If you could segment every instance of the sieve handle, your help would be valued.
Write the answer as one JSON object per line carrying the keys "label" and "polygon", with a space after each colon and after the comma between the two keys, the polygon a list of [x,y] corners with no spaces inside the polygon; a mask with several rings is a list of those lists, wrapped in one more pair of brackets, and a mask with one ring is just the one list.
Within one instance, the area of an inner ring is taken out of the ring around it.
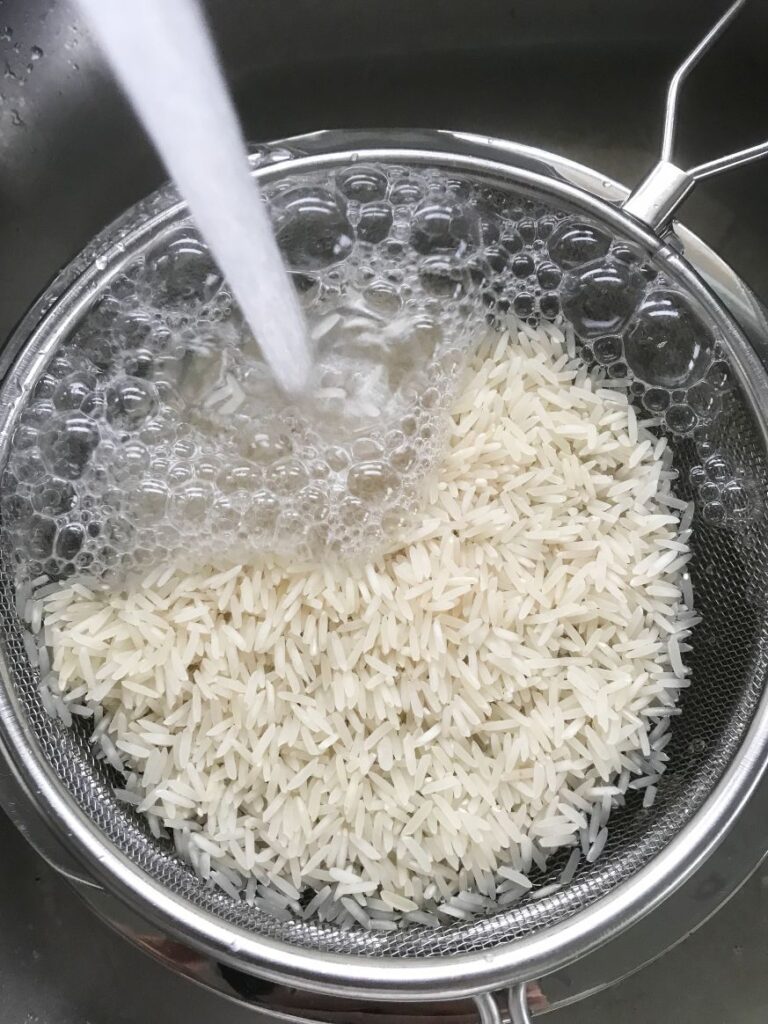
{"label": "sieve handle", "polygon": [[[525,983],[509,987],[507,994],[509,1014],[511,1024],[532,1024],[528,1009],[528,1001]],[[497,1001],[492,993],[484,993],[475,997],[475,1001],[479,1011],[480,1024],[502,1024],[502,1018]]]}
{"label": "sieve handle", "polygon": [[680,88],[690,72],[725,31],[748,0],[735,0],[695,48],[678,67],[670,82],[667,93],[663,137],[659,161],[623,204],[624,211],[658,232],[662,232],[668,225],[675,211],[698,181],[768,155],[768,141],[720,157],[686,170],[679,167],[673,159]]}

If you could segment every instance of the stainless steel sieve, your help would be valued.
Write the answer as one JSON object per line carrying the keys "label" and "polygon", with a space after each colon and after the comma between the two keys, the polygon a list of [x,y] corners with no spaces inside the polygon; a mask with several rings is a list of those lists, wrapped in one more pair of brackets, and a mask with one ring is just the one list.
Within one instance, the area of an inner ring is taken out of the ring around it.
{"label": "stainless steel sieve", "polygon": [[[568,889],[470,923],[433,930],[414,928],[391,934],[343,932],[329,925],[277,921],[208,887],[113,796],[111,774],[91,756],[86,730],[65,730],[44,712],[18,618],[10,567],[0,566],[1,650],[0,745],[27,802],[15,815],[31,829],[43,818],[61,846],[73,876],[105,888],[95,899],[111,901],[111,893],[169,936],[236,970],[316,993],[410,1001],[474,996],[483,1022],[499,1021],[500,1011],[492,990],[509,988],[509,1016],[517,1024],[527,1020],[525,983],[579,958],[654,909],[695,871],[726,834],[762,775],[768,751],[768,601],[768,513],[759,499],[754,518],[736,530],[696,520],[694,575],[698,606],[705,617],[692,651],[693,683],[674,731],[670,765],[654,807],[645,813],[632,804],[612,815],[610,841],[601,860],[582,869]],[[749,477],[760,500],[768,494],[768,376],[736,307],[728,310],[682,256],[675,236],[662,237],[676,206],[699,178],[767,153],[768,143],[684,172],[671,163],[677,94],[684,77],[746,1],[738,0],[679,69],[670,88],[662,160],[622,208],[608,183],[597,197],[579,167],[557,160],[557,174],[544,173],[541,153],[508,144],[447,133],[322,133],[266,149],[254,173],[265,184],[342,167],[359,160],[438,168],[478,180],[503,193],[528,196],[587,217],[634,245],[688,296],[701,318],[724,340],[735,383],[726,415],[719,422],[718,443]],[[94,296],[163,229],[186,215],[171,189],[166,190],[120,219],[67,269],[22,323],[7,351],[0,417],[0,448],[7,449],[16,419],[42,367]],[[698,460],[692,440],[674,445],[681,497],[691,496],[687,470]],[[556,863],[539,887],[558,876]]]}

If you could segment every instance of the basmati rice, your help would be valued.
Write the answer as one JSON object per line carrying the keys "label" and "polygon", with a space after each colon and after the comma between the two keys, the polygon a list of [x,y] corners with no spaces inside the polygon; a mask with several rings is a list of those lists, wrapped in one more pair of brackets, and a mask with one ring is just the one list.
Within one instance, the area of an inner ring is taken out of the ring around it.
{"label": "basmati rice", "polygon": [[110,762],[130,772],[118,797],[145,810],[154,835],[171,829],[180,853],[232,897],[245,889],[250,902],[283,919],[294,914],[384,930],[413,923],[438,925],[437,912],[464,921],[498,902],[506,906],[533,889],[530,877],[560,847],[574,847],[559,882],[531,894],[546,896],[572,880],[582,855],[594,862],[608,839],[607,818],[634,776],[650,807],[667,756],[649,742],[661,739],[686,673],[681,646],[694,624],[685,538],[679,543],[679,502],[671,495],[664,448],[630,410],[625,395],[592,382],[573,355],[573,340],[552,326],[483,341],[470,359],[468,382],[452,413],[446,454],[420,520],[371,565],[295,564],[265,555],[258,564],[180,572],[172,566],[155,569],[136,588],[106,592],[77,583],[23,598],[32,624],[44,628],[56,697],[94,711],[96,743]]}

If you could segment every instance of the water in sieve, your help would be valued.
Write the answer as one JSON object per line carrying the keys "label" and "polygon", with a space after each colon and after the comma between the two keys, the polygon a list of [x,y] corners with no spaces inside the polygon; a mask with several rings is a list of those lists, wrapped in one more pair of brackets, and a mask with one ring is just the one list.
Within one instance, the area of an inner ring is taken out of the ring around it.
{"label": "water in sieve", "polygon": [[245,560],[267,549],[306,559],[329,552],[367,557],[384,547],[418,508],[422,484],[441,456],[442,425],[461,378],[462,358],[485,321],[501,322],[511,313],[527,321],[571,321],[585,362],[613,386],[630,387],[638,404],[667,430],[696,444],[702,458],[692,471],[705,517],[712,522],[737,521],[749,513],[748,484],[719,452],[711,432],[731,386],[721,344],[681,293],[637,249],[591,222],[530,199],[432,170],[379,165],[354,165],[272,184],[267,191],[269,213],[312,332],[317,361],[313,387],[303,397],[287,401],[206,246],[189,223],[165,231],[104,290],[42,371],[17,425],[3,482],[2,510],[6,535],[22,576],[124,575],[192,552],[195,561]]}

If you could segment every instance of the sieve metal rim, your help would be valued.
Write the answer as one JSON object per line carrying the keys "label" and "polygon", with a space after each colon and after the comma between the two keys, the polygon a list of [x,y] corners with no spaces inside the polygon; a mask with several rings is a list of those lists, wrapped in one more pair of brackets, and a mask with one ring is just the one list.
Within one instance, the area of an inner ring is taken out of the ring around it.
{"label": "sieve metal rim", "polygon": [[[99,830],[75,804],[42,757],[32,757],[36,744],[26,724],[14,714],[15,700],[3,663],[3,687],[0,691],[0,744],[32,799],[44,810],[54,811],[54,822],[96,877],[109,882],[112,888],[186,942],[237,967],[298,986],[331,994],[396,995],[402,999],[467,995],[548,972],[592,949],[648,912],[687,879],[722,838],[761,777],[768,743],[768,700],[764,694],[743,743],[739,762],[731,765],[699,811],[664,852],[613,893],[546,932],[491,951],[423,962],[378,958],[374,963],[355,956],[311,952],[222,925],[208,914],[167,893],[117,851],[105,846]],[[380,143],[387,133],[375,133],[379,146],[349,148],[351,133],[342,133],[347,147],[291,160],[291,171],[328,168],[363,158],[437,165],[453,170],[486,173],[509,184],[522,183],[567,200],[618,227],[673,263],[727,334],[738,339],[736,373],[759,417],[765,435],[767,389],[763,367],[727,312],[688,265],[660,239],[620,211],[564,180],[555,181],[509,162],[509,156],[540,157],[538,150],[443,132],[417,132],[414,148],[403,147],[404,133],[388,133],[399,145],[383,148]],[[154,236],[160,223],[170,223],[184,208],[179,202],[141,226]],[[264,181],[281,174],[284,166],[257,169],[256,176]],[[335,133],[317,133],[302,141],[327,146]],[[9,408],[3,411],[3,430],[7,430],[15,399],[10,395]],[[127,252],[125,240],[110,255],[118,260]],[[60,305],[65,312],[77,286],[62,298]],[[470,148],[473,152],[446,152],[444,145]],[[16,343],[31,343],[33,337],[24,331]],[[87,272],[78,278],[78,285],[87,283]],[[434,148],[422,148],[431,138]]]}

